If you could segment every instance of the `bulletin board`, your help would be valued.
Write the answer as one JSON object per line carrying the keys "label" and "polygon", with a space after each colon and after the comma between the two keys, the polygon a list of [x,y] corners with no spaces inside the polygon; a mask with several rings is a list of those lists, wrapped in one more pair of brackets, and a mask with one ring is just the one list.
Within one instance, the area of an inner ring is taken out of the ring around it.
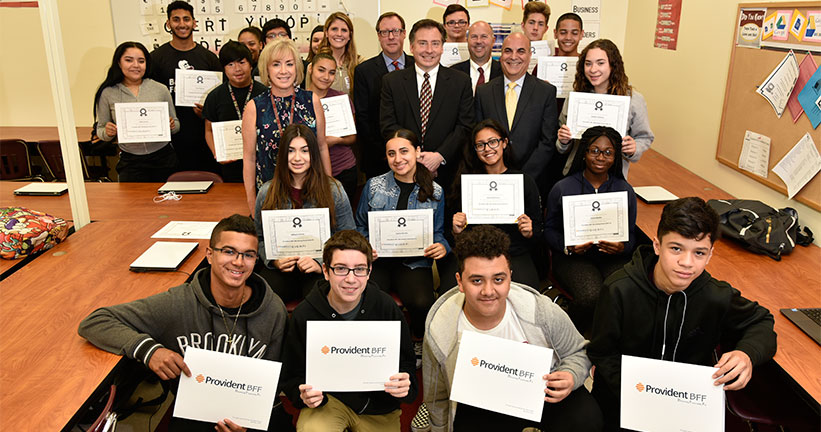
{"label": "bulletin board", "polygon": [[[186,0],[194,7],[194,16],[198,22],[194,35],[194,40],[216,53],[222,45],[229,40],[236,40],[240,29],[252,25],[261,28],[269,20],[276,18],[283,19],[290,26],[294,40],[303,51],[307,51],[311,30],[318,25],[322,25],[329,14],[338,11],[343,11],[350,16],[356,29],[362,24],[372,29],[379,15],[379,0]],[[110,0],[115,40],[117,44],[127,41],[138,41],[143,43],[150,51],[171,40],[170,30],[164,27],[167,18],[165,6],[173,0]]]}
{"label": "bulletin board", "polygon": [[[767,15],[777,10],[797,10],[806,16],[808,11],[821,10],[819,2],[786,2],[782,3],[740,3],[733,25],[736,29],[732,42],[731,57],[728,73],[716,159],[720,162],[775,190],[787,194],[786,184],[771,170],[799,141],[806,133],[810,134],[817,148],[821,149],[821,126],[814,130],[805,112],[794,122],[787,107],[780,119],[768,101],[756,92],[757,88],[779,64],[789,52],[789,47],[794,50],[797,62],[801,63],[806,55],[812,55],[817,65],[821,66],[821,43],[800,41],[788,32],[788,40],[781,43],[762,41],[762,48],[751,48],[737,45],[741,8],[767,8]],[[748,130],[771,138],[768,170],[765,178],[742,169],[738,166],[745,135]],[[821,212],[821,173],[819,173],[795,195],[794,199]]]}

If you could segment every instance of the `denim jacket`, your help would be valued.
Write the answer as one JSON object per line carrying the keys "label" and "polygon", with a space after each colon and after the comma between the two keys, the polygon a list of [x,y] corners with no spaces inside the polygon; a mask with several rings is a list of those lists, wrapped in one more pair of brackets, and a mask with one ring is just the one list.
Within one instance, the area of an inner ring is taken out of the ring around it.
{"label": "denim jacket", "polygon": [[[363,189],[356,214],[356,229],[369,239],[368,211],[396,210],[401,188],[395,182],[394,172],[390,171],[382,175],[369,179]],[[444,236],[444,199],[442,187],[433,182],[435,200],[430,199],[424,202],[419,202],[418,195],[420,189],[418,185],[414,185],[414,190],[409,194],[407,209],[434,209],[433,219],[434,225],[434,243],[441,243],[450,254],[451,248]],[[433,263],[433,259],[421,257],[411,257],[404,260],[404,264],[412,269],[424,267],[431,268]]]}
{"label": "denim jacket", "polygon": [[[348,198],[341,184],[335,178],[330,178],[332,192],[335,208],[334,212],[336,221],[336,226],[331,228],[331,234],[341,230],[356,229],[353,218],[351,207]],[[267,259],[265,252],[263,229],[261,217],[262,205],[267,196],[272,180],[265,182],[258,192],[255,204],[255,213],[254,220],[256,227],[256,231],[259,242],[259,255],[263,263],[270,268],[274,268],[272,262]],[[303,208],[316,208],[316,204],[306,200],[303,204]],[[290,199],[282,209],[291,209],[292,205]],[[317,260],[321,265],[321,259]]]}

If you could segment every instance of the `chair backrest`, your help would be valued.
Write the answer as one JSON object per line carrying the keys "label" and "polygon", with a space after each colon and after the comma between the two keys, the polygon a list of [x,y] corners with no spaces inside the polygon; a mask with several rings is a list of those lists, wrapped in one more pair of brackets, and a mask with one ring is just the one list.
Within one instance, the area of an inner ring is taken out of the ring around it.
{"label": "chair backrest", "polygon": [[[44,140],[38,142],[37,148],[40,155],[44,161],[46,166],[53,178],[58,179],[66,179],[66,175],[62,153],[59,140]],[[81,165],[83,169],[83,175],[86,180],[90,179],[90,178],[82,152],[80,152]]]}
{"label": "chair backrest", "polygon": [[0,180],[10,180],[31,177],[31,169],[29,152],[25,141],[18,139],[2,139],[0,142]]}
{"label": "chair backrest", "polygon": [[215,183],[223,183],[223,180],[221,176],[215,173],[207,171],[181,171],[175,173],[168,177],[167,181],[212,181]]}

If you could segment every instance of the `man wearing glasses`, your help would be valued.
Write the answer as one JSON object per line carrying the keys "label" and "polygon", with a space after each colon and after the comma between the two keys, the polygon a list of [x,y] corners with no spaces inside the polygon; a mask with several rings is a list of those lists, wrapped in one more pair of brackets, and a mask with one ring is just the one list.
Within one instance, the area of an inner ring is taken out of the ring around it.
{"label": "man wearing glasses", "polygon": [[[191,347],[274,361],[280,361],[287,313],[283,303],[262,278],[252,272],[256,261],[258,242],[254,222],[247,216],[234,215],[220,221],[213,230],[206,256],[210,265],[194,273],[190,281],[153,296],[128,303],[97,309],[80,323],[79,334],[101,349],[130,358],[144,364],[163,380],[173,380],[172,386],[175,391],[179,375],[191,376],[191,372],[183,360],[185,349]],[[226,418],[215,425],[173,417],[168,430],[217,430],[221,432],[244,430]],[[278,404],[274,409],[270,426],[281,421],[286,415]]]}
{"label": "man wearing glasses", "polygon": [[[364,236],[353,230],[337,231],[325,244],[323,252],[323,271],[326,281],[320,282],[293,311],[286,336],[282,377],[282,388],[293,404],[301,410],[297,425],[299,431],[343,431],[347,429],[362,431],[400,431],[400,403],[410,403],[417,397],[416,362],[410,336],[410,330],[394,300],[373,283],[368,283],[373,257],[372,248]],[[361,392],[323,392],[313,389],[311,383],[305,383],[306,321],[335,320],[401,321],[401,332],[399,373],[385,378],[384,391]]]}
{"label": "man wearing glasses", "polygon": [[382,51],[375,56],[357,65],[354,74],[354,93],[353,97],[356,115],[357,138],[362,158],[360,165],[368,178],[383,174],[389,170],[385,158],[385,146],[379,129],[380,109],[380,98],[382,77],[391,72],[403,69],[414,64],[414,58],[404,53],[403,48],[406,34],[404,19],[395,12],[386,12],[379,17],[376,24],[376,32]]}
{"label": "man wearing glasses", "polygon": [[443,14],[443,21],[447,34],[447,42],[467,42],[467,37],[466,33],[470,22],[469,14],[466,8],[458,4],[453,4],[448,6]]}

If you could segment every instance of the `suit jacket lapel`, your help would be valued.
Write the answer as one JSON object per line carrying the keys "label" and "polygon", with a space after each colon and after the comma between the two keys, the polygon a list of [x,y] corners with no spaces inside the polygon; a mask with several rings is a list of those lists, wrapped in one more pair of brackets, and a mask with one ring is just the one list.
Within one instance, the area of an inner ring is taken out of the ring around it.
{"label": "suit jacket lapel", "polygon": [[428,127],[442,105],[444,100],[447,96],[448,91],[446,87],[449,83],[449,71],[444,71],[444,67],[440,65],[437,77],[436,86],[434,90],[429,117]]}
{"label": "suit jacket lapel", "polygon": [[513,124],[514,129],[517,125],[517,123],[524,114],[526,110],[532,95],[532,87],[535,85],[532,81],[533,77],[526,73],[517,103],[516,111],[514,117]]}
{"label": "suit jacket lapel", "polygon": [[494,87],[492,91],[493,97],[493,104],[497,110],[498,119],[502,120],[500,122],[508,133],[510,132],[507,119],[505,99],[505,91],[504,78],[492,81]]}
{"label": "suit jacket lapel", "polygon": [[417,86],[415,69],[413,67],[409,68],[394,72],[399,73],[406,72],[403,81],[407,99],[410,103],[414,116],[416,122],[417,130],[421,130],[421,123],[420,104]]}

